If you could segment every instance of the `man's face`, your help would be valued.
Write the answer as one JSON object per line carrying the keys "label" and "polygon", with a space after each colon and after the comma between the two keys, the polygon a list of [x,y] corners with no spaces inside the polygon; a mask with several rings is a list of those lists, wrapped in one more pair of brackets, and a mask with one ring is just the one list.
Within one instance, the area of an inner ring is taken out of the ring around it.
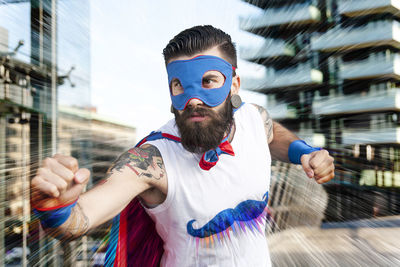
{"label": "man's face", "polygon": [[[217,147],[220,143],[225,135],[229,133],[230,127],[233,121],[233,110],[230,101],[230,93],[223,103],[214,107],[210,107],[197,98],[191,99],[183,110],[178,110],[174,108],[174,112],[177,125],[181,135],[181,140],[182,144],[188,151],[192,152],[201,153]],[[210,70],[203,75],[202,82],[203,90],[219,88],[224,84],[225,78],[222,72]],[[211,49],[190,57],[184,56],[173,58],[169,63],[176,60],[185,60],[190,59],[199,55],[210,55],[224,58],[217,48]],[[171,95],[177,95],[181,93],[185,90],[178,80],[173,79],[170,84]]]}

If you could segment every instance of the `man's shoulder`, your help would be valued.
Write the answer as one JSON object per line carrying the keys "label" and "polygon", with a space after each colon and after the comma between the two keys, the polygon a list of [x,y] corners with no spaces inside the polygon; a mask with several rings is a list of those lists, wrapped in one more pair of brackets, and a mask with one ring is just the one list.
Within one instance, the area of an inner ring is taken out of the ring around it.
{"label": "man's shoulder", "polygon": [[244,103],[235,113],[235,117],[239,115],[243,116],[246,118],[249,116],[254,116],[259,113],[264,120],[267,116],[268,118],[268,113],[265,108],[259,105],[252,103]]}
{"label": "man's shoulder", "polygon": [[149,144],[143,144],[142,146],[133,148],[128,151],[129,155],[129,162],[127,162],[128,166],[132,170],[140,177],[151,179],[148,182],[153,185],[155,181],[162,179],[166,177],[164,164],[161,153],[157,147],[153,145]]}
{"label": "man's shoulder", "polygon": [[262,114],[267,113],[266,109],[260,105],[254,103],[250,103],[251,106],[255,107],[260,114]]}
{"label": "man's shoulder", "polygon": [[173,118],[168,121],[157,130],[157,132],[160,132],[170,134],[175,136],[179,136],[179,133],[178,129],[176,125],[175,119]]}
{"label": "man's shoulder", "polygon": [[175,120],[176,119],[171,119],[162,126],[145,137],[139,142],[137,146],[146,153],[148,152],[148,153],[152,154],[157,153],[157,156],[162,158],[160,151],[159,145],[158,141],[165,141],[163,140],[169,141],[169,139],[173,139],[174,141],[179,140],[180,140],[179,132],[176,125]]}
{"label": "man's shoulder", "polygon": [[261,116],[264,122],[265,121],[266,121],[270,119],[270,116],[267,110],[263,106],[253,103],[250,104],[251,107],[256,109]]}

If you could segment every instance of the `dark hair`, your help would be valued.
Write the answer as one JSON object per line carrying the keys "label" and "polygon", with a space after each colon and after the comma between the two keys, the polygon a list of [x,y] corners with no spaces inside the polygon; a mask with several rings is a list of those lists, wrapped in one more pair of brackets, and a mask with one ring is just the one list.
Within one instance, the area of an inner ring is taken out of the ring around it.
{"label": "dark hair", "polygon": [[205,25],[203,26],[195,26],[181,32],[173,38],[163,50],[163,54],[166,65],[171,58],[172,58],[184,55],[187,56],[191,56],[195,54],[214,47],[217,46],[227,61],[231,63],[237,69],[237,57],[235,45],[232,41],[230,35],[210,25]]}

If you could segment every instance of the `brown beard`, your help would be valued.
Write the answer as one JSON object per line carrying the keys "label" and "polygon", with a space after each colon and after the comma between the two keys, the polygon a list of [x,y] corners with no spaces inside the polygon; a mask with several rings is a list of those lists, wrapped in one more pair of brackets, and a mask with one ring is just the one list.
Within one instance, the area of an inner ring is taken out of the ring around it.
{"label": "brown beard", "polygon": [[[193,108],[187,107],[180,115],[174,107],[175,120],[181,137],[181,142],[184,148],[190,152],[195,153],[202,153],[217,148],[233,123],[233,111],[229,96],[223,105],[222,109],[218,112],[214,111],[209,107],[204,105],[204,106]],[[195,113],[201,116],[207,116],[210,118],[206,121],[200,122],[191,122],[187,120]]]}

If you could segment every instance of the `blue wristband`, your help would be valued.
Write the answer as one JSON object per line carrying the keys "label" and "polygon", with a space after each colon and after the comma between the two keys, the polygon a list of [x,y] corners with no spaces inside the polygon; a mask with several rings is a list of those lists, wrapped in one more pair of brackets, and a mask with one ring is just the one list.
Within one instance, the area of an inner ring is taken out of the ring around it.
{"label": "blue wristband", "polygon": [[323,148],[315,148],[308,145],[305,141],[301,140],[295,140],[290,144],[288,152],[289,161],[295,164],[301,164],[301,163],[300,159],[302,155],[312,153],[312,152],[321,150]]}
{"label": "blue wristband", "polygon": [[76,201],[68,205],[58,208],[54,209],[44,209],[46,210],[33,209],[34,214],[39,218],[41,223],[44,228],[55,228],[63,224],[69,217],[71,213],[72,208],[76,205],[77,201],[76,199]]}

